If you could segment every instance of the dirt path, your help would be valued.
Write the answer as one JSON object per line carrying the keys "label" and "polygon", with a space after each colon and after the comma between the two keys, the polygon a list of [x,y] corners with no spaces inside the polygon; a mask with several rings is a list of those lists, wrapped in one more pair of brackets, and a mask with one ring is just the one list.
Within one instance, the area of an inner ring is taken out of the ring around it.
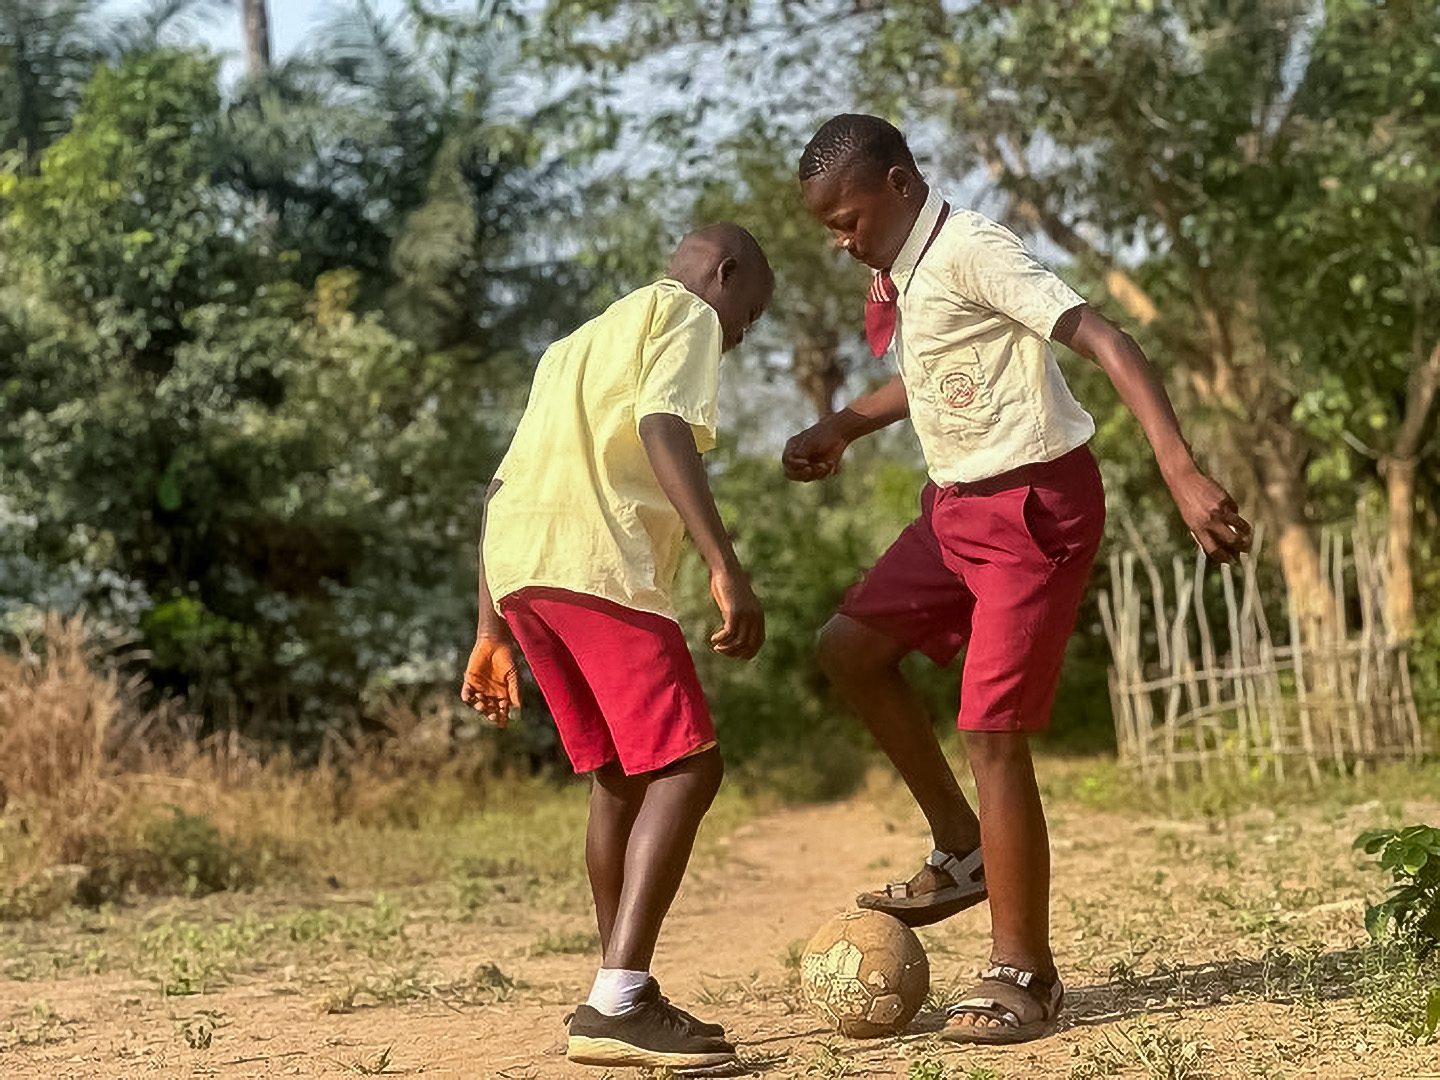
{"label": "dirt path", "polygon": [[[781,812],[743,825],[688,881],[663,938],[655,968],[672,998],[730,1026],[750,1067],[767,1076],[904,1076],[961,1080],[1013,1077],[1189,1076],[1440,1077],[1435,1048],[1408,1046],[1374,1018],[1356,967],[1361,890],[1374,883],[1355,868],[1347,847],[1359,824],[1373,823],[1374,810],[1260,812],[1226,823],[1154,821],[1063,806],[1054,813],[1056,953],[1072,987],[1071,1027],[1047,1041],[1008,1051],[959,1051],[932,1040],[933,1013],[903,1038],[868,1045],[840,1040],[801,1011],[786,954],[861,886],[895,877],[925,851],[923,835],[903,803],[887,793],[840,804]],[[561,1017],[582,995],[594,968],[591,956],[537,949],[537,936],[587,929],[580,914],[538,918],[514,902],[477,921],[419,921],[415,929],[446,978],[458,979],[491,962],[517,981],[490,1003],[460,1007],[438,995],[329,1013],[306,986],[325,973],[272,962],[198,998],[164,998],[152,982],[117,974],[0,983],[0,1026],[13,1034],[0,1066],[3,1077],[235,1077],[385,1075],[533,1078],[597,1075],[564,1063]],[[952,996],[985,959],[985,908],[922,934],[931,956],[936,998]],[[360,952],[332,962],[362,973],[377,963]],[[35,1025],[38,1001],[50,1026],[45,1038],[24,1038]],[[1407,814],[1438,814],[1433,806],[1400,808]]]}

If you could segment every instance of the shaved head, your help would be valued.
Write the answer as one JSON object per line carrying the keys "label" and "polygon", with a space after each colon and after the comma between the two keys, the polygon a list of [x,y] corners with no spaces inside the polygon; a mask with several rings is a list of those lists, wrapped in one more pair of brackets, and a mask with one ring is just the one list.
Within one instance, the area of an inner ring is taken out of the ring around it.
{"label": "shaved head", "polygon": [[727,258],[734,259],[743,273],[759,273],[763,276],[771,275],[770,266],[762,248],[749,231],[731,222],[719,222],[698,228],[683,237],[670,261],[668,274],[688,285],[692,277],[708,277]]}
{"label": "shaved head", "polygon": [[774,275],[762,248],[749,231],[734,223],[720,222],[698,228],[683,237],[669,263],[668,275],[713,306],[720,319],[725,351],[739,343],[748,327],[769,304],[774,288]]}

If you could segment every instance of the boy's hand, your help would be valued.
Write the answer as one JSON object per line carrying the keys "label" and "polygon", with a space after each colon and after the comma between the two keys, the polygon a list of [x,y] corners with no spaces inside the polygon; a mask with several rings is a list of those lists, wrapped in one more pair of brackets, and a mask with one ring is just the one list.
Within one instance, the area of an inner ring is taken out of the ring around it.
{"label": "boy's hand", "polygon": [[851,442],[833,426],[823,420],[792,437],[787,443],[782,454],[782,463],[786,477],[793,481],[808,482],[825,478],[839,471],[842,456]]}
{"label": "boy's hand", "polygon": [[517,665],[513,646],[506,637],[484,635],[477,638],[467,665],[461,689],[461,699],[501,727],[507,726],[510,711],[519,709],[521,705]]}
{"label": "boy's hand", "polygon": [[719,654],[738,659],[751,659],[757,654],[765,638],[764,616],[761,604],[750,586],[748,575],[738,570],[722,570],[711,575],[711,592],[723,619],[723,625],[711,635],[712,649]]}
{"label": "boy's hand", "polygon": [[1251,548],[1252,530],[1250,523],[1239,514],[1237,504],[1223,488],[1192,466],[1169,483],[1174,499],[1187,526],[1208,557],[1222,563],[1232,562]]}

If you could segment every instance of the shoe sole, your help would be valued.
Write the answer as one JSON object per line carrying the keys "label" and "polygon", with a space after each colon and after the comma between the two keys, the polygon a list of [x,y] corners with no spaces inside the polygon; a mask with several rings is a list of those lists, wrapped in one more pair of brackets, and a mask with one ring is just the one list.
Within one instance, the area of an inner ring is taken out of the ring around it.
{"label": "shoe sole", "polygon": [[567,1060],[577,1064],[619,1067],[652,1068],[708,1068],[731,1064],[737,1060],[735,1053],[714,1051],[691,1053],[654,1051],[613,1039],[572,1036],[568,1039]]}
{"label": "shoe sole", "polygon": [[890,915],[911,928],[923,927],[945,920],[988,900],[988,891],[975,892],[938,902],[918,903],[914,901],[898,900],[873,894],[862,894],[855,900],[858,907]]}
{"label": "shoe sole", "polygon": [[986,1045],[990,1046],[1015,1045],[1040,1040],[1056,1033],[1061,1025],[1058,1019],[1013,1027],[982,1028],[968,1027],[953,1031],[942,1028],[936,1035],[939,1040],[960,1045]]}

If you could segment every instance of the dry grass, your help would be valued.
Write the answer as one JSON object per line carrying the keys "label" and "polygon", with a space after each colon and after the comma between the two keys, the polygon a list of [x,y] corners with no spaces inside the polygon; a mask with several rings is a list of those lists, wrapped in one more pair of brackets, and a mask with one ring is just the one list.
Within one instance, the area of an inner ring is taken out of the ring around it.
{"label": "dry grass", "polygon": [[348,742],[332,737],[318,763],[302,768],[284,754],[265,754],[232,734],[197,740],[199,721],[172,702],[147,706],[144,680],[123,674],[88,642],[82,620],[51,617],[38,637],[22,643],[17,655],[0,655],[0,918],[45,916],[73,899],[94,904],[135,892],[191,895],[253,885],[274,877],[343,872],[363,880],[414,877],[418,868],[444,876],[446,852],[432,843],[418,842],[390,876],[372,857],[374,835],[385,830],[423,830],[460,821],[505,786],[478,755],[453,754],[443,709],[396,707],[387,712],[388,732],[381,737]]}

